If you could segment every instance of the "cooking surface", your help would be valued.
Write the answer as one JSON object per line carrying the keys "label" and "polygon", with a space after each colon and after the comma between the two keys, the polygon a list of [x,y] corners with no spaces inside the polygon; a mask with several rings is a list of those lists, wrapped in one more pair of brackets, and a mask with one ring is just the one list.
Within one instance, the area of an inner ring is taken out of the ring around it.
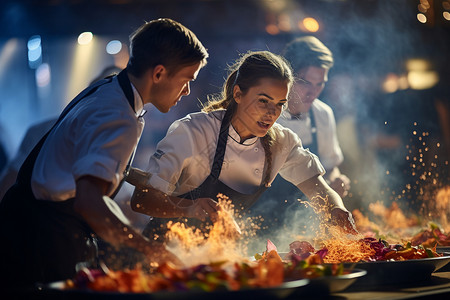
{"label": "cooking surface", "polygon": [[364,300],[387,299],[393,300],[396,299],[405,299],[422,298],[428,296],[432,299],[450,299],[450,272],[435,272],[428,281],[426,281],[412,285],[405,285],[400,287],[390,286],[384,286],[381,288],[378,286],[368,287],[364,288],[356,286],[352,286],[344,292],[336,293],[330,295],[330,299]]}

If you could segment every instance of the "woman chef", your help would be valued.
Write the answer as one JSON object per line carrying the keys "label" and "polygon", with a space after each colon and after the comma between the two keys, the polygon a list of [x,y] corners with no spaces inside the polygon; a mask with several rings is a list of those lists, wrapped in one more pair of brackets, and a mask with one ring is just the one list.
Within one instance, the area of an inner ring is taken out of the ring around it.
{"label": "woman chef", "polygon": [[171,125],[164,139],[159,142],[156,151],[150,159],[147,173],[134,169],[127,181],[137,186],[132,199],[132,207],[135,211],[150,215],[154,218],[148,224],[144,234],[163,234],[161,223],[168,220],[159,218],[182,217],[204,219],[208,215],[214,218],[217,208],[214,200],[219,192],[230,198],[237,209],[245,210],[254,204],[258,198],[270,185],[278,173],[296,186],[310,198],[317,196],[328,199],[328,210],[335,222],[349,232],[355,232],[354,222],[339,196],[328,186],[323,178],[324,169],[316,156],[303,148],[301,141],[294,132],[275,123],[286,105],[288,92],[293,82],[293,77],[291,69],[283,58],[268,51],[248,52],[235,63],[226,81],[220,99],[210,100],[202,112],[190,114]]}

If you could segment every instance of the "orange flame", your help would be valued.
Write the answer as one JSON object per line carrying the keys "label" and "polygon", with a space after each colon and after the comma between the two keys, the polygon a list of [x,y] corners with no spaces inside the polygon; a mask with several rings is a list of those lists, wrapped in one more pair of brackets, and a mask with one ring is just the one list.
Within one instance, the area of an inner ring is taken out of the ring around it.
{"label": "orange flame", "polygon": [[[219,193],[218,197],[218,220],[208,228],[210,232],[203,232],[197,228],[188,227],[180,223],[168,223],[169,230],[166,236],[168,241],[167,248],[176,255],[184,262],[187,267],[202,264],[207,264],[219,261],[227,261],[227,263],[248,261],[248,258],[242,253],[245,253],[245,246],[239,243],[239,236],[236,235],[236,228],[234,216],[235,214],[234,207],[230,200],[225,196]],[[245,229],[244,224],[240,224],[242,229]]]}

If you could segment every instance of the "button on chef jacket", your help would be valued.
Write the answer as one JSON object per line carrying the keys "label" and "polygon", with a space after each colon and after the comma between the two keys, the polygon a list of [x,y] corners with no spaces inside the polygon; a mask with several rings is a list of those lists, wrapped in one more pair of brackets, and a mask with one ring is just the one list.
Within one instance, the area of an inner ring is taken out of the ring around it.
{"label": "button on chef jacket", "polygon": [[[151,175],[148,182],[149,185],[163,192],[176,196],[186,193],[200,186],[210,173],[215,152],[221,124],[225,110],[221,110],[208,113],[201,112],[190,114],[183,118],[174,122],[169,128],[166,137],[158,143],[156,152],[150,158],[147,170]],[[254,192],[262,183],[264,170],[265,154],[260,138],[254,137],[241,142],[238,134],[234,128],[230,125],[224,161],[219,180],[238,192],[249,194]],[[289,129],[275,123],[273,127],[276,141],[272,148],[273,163],[272,161],[271,183],[278,172],[287,180],[296,185],[318,174],[323,175],[325,171],[317,156],[304,149],[298,136]]]}
{"label": "button on chef jacket", "polygon": [[143,109],[143,102],[137,90],[132,86],[134,96],[135,112],[131,107],[118,82],[118,78],[114,77],[111,82],[103,85],[93,94],[85,98],[72,109],[64,119],[48,136],[38,156],[33,170],[31,183],[33,192],[36,198],[55,201],[62,201],[75,197],[76,180],[82,176],[89,175],[102,179],[111,183],[107,195],[111,195],[120,183],[125,169],[144,128],[144,120],[141,116]]}

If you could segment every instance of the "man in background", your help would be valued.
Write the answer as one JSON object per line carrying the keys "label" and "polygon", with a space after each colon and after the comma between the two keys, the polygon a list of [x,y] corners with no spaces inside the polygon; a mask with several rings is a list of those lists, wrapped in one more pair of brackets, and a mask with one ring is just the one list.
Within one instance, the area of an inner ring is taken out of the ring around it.
{"label": "man in background", "polygon": [[343,198],[347,195],[350,187],[350,179],[339,171],[339,166],[343,161],[343,155],[337,138],[335,117],[330,106],[318,99],[328,80],[328,73],[334,62],[332,53],[321,41],[312,36],[299,37],[286,45],[283,55],[290,62],[297,79],[292,89],[287,110],[283,112],[278,121],[281,124],[297,133],[302,141],[304,148],[308,148],[313,153],[317,155],[327,172],[324,177],[330,186]]}
{"label": "man in background", "polygon": [[[311,153],[318,156],[326,171],[324,178],[330,186],[344,199],[350,187],[350,181],[348,177],[340,172],[339,166],[343,161],[343,155],[337,139],[336,124],[333,112],[330,106],[318,99],[328,80],[328,73],[334,62],[332,53],[321,41],[312,36],[304,36],[296,39],[287,44],[282,54],[290,62],[296,79],[289,95],[288,108],[282,112],[277,122],[295,132],[300,138],[304,148],[308,148]],[[262,238],[271,238],[273,242],[279,230],[285,234],[292,230],[298,234],[305,228],[311,226],[311,222],[304,224],[299,220],[308,220],[309,211],[298,207],[298,200],[306,200],[305,196],[293,185],[278,175],[272,183],[272,187],[263,194],[261,200],[252,209],[254,216],[262,216],[263,222],[259,233]],[[280,200],[284,200],[283,205],[280,207]]]}

